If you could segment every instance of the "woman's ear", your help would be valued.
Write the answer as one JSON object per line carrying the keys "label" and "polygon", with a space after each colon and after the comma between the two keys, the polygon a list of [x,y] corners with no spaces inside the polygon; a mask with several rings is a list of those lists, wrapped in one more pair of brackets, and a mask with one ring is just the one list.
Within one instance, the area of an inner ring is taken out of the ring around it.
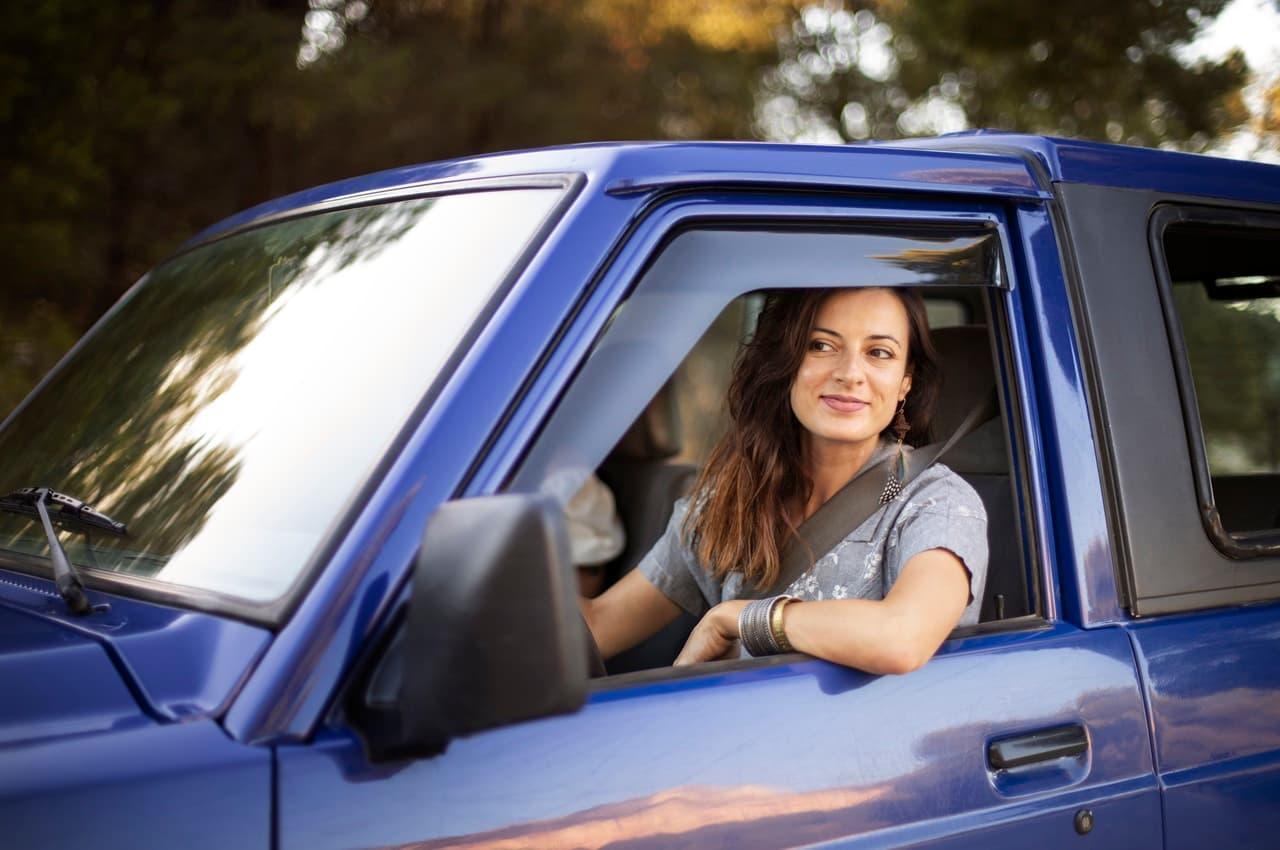
{"label": "woman's ear", "polygon": [[899,395],[899,400],[900,402],[904,400],[909,392],[912,384],[912,376],[910,372],[907,372],[903,378]]}

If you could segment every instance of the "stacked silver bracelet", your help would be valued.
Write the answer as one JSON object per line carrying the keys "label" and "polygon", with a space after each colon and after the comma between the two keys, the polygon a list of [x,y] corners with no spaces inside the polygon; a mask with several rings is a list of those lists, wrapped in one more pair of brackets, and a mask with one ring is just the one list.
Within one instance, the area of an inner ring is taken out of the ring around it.
{"label": "stacked silver bracelet", "polygon": [[778,654],[791,651],[791,648],[780,628],[774,628],[774,616],[776,608],[796,598],[786,595],[780,595],[750,602],[741,610],[738,620],[739,634],[742,645],[750,655],[755,656]]}

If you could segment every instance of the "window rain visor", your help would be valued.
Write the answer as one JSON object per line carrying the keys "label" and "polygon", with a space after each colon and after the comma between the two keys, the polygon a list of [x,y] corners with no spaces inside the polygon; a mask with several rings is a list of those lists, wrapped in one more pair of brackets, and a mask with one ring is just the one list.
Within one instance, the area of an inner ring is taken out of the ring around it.
{"label": "window rain visor", "polygon": [[[266,605],[288,591],[352,497],[367,479],[562,196],[560,189],[524,188],[463,193],[315,214],[239,233],[180,255],[152,272],[0,430],[0,493],[43,486],[69,493],[127,524],[129,534],[121,538],[68,524],[59,533],[71,561],[92,571],[128,574]],[[0,515],[0,565],[47,567],[48,541],[37,520],[8,512]]]}

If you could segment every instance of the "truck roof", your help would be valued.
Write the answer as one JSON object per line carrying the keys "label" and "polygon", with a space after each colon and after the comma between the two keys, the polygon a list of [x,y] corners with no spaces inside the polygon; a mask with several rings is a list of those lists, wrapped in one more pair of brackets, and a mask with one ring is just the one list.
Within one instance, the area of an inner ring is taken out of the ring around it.
{"label": "truck roof", "polygon": [[753,142],[657,142],[591,143],[483,155],[397,168],[319,186],[261,204],[215,224],[187,242],[188,246],[307,208],[345,205],[385,194],[460,181],[580,174],[609,194],[623,195],[690,186],[778,187],[839,186],[862,190],[919,191],[1029,199],[1051,198],[1053,183],[1086,183],[1124,188],[1149,189],[1241,202],[1280,202],[1280,166],[1170,151],[1040,136],[984,131],[973,131],[931,138],[828,146]]}
{"label": "truck roof", "polygon": [[902,140],[884,144],[897,148],[938,151],[1006,153],[1032,159],[1042,176],[1052,182],[1083,183],[1120,188],[1145,189],[1213,197],[1240,202],[1274,203],[1280,200],[1280,165],[1206,155],[1072,139],[978,130],[925,139]]}

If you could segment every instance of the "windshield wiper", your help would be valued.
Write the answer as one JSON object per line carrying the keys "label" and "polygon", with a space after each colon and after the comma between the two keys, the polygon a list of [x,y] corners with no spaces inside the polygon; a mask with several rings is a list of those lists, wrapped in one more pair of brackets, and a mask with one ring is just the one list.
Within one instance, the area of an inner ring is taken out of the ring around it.
{"label": "windshield wiper", "polygon": [[69,560],[57,536],[48,506],[58,509],[56,516],[59,525],[66,527],[78,526],[81,531],[98,530],[122,537],[127,533],[126,524],[115,520],[74,498],[47,488],[22,488],[0,498],[0,511],[39,517],[49,543],[55,583],[60,594],[72,612],[76,614],[85,614],[92,610],[78,575]]}

